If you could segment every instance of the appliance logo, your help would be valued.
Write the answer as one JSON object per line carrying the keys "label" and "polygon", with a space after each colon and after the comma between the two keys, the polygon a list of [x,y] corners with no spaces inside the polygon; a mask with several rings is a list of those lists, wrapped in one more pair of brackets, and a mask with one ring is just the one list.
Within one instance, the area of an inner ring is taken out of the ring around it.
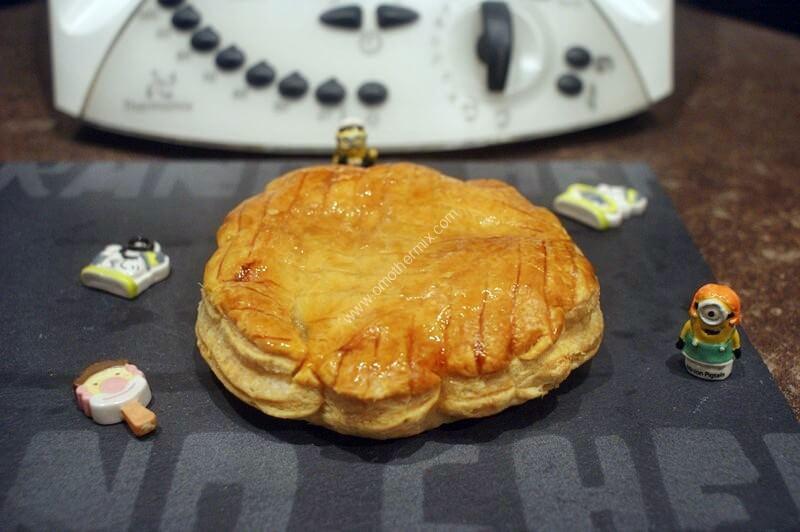
{"label": "appliance logo", "polygon": [[175,99],[175,88],[178,81],[177,73],[174,71],[164,73],[154,69],[151,72],[150,78],[144,89],[144,98],[139,100],[127,99],[124,100],[124,106],[127,111],[142,113],[150,111],[180,111],[187,112],[192,111],[194,105],[190,102]]}

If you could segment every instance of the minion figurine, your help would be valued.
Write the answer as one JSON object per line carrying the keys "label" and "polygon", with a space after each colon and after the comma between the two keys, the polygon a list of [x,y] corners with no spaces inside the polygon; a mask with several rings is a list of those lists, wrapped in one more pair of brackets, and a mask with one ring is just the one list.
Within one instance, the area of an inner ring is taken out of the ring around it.
{"label": "minion figurine", "polygon": [[363,124],[360,120],[353,118],[347,118],[341,123],[336,136],[336,150],[333,155],[332,160],[333,164],[343,164],[355,166],[368,167],[373,165],[377,161],[378,155],[378,151],[374,148],[367,147],[367,136]]}
{"label": "minion figurine", "polygon": [[739,296],[729,287],[717,284],[706,284],[698,289],[693,298],[689,311],[690,318],[683,326],[676,347],[681,350],[685,358],[685,367],[690,374],[706,380],[724,380],[731,374],[734,358],[739,358],[741,354],[740,336],[736,328],[741,319],[741,305]]}

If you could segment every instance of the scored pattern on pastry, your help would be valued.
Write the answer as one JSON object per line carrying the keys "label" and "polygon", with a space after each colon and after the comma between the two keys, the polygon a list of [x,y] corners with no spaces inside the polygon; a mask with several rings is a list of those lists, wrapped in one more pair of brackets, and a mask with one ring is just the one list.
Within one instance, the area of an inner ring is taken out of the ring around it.
{"label": "scored pattern on pastry", "polygon": [[[299,417],[346,432],[378,437],[412,434],[452,419],[484,415],[547,392],[596,351],[602,331],[597,282],[591,266],[550,211],[532,205],[512,187],[496,180],[461,181],[411,163],[362,168],[327,166],[297,170],[271,182],[263,193],[246,200],[227,215],[217,234],[218,249],[206,265],[198,327],[198,345],[214,371],[233,393],[268,413],[284,417]],[[409,404],[406,416],[384,416],[383,407]]]}

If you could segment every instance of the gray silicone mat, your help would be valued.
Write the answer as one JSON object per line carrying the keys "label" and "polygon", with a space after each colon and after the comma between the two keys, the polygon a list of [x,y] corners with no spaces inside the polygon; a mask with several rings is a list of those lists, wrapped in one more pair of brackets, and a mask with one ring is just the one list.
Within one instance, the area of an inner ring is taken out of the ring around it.
{"label": "gray silicone mat", "polygon": [[[516,164],[433,163],[453,176],[505,178],[536,203],[549,205],[554,195],[572,181],[629,183],[651,198],[646,214],[611,232],[598,233],[570,222],[564,223],[599,272],[606,323],[605,341],[593,362],[577,370],[555,393],[489,418],[455,423],[412,438],[383,443],[346,437],[307,424],[270,418],[237,401],[218,384],[196,351],[193,328],[203,265],[214,248],[214,233],[225,213],[244,198],[260,190],[267,180],[302,162],[282,162],[53,165],[9,164],[0,167],[1,337],[0,347],[0,528],[5,529],[334,529],[642,529],[709,528],[790,529],[800,528],[800,430],[754,347],[744,338],[744,354],[728,381],[707,383],[686,374],[674,343],[694,289],[713,279],[651,171],[641,164],[567,163]],[[161,427],[153,436],[137,441],[124,425],[98,427],[75,408],[70,382],[88,362],[126,356],[148,374]],[[173,276],[132,302],[83,288],[77,273],[106,243],[123,241],[138,232],[160,240],[174,263]]]}

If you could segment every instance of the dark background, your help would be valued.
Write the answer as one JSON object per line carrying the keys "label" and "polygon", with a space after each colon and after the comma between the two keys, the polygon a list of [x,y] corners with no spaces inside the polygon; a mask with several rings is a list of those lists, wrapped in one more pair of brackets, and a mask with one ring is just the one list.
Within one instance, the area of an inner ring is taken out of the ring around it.
{"label": "dark background", "polygon": [[[309,162],[272,160],[264,162],[153,162],[124,164],[4,164],[0,176],[40,177],[40,187],[26,188],[16,179],[0,189],[0,220],[17,220],[12,230],[0,231],[0,249],[7,250],[0,286],[15,288],[0,296],[0,322],[9,334],[0,347],[0,530],[143,530],[162,529],[240,530],[419,530],[421,521],[444,529],[551,530],[798,530],[800,428],[745,333],[742,354],[728,380],[711,383],[688,375],[673,342],[686,316],[687,298],[711,275],[662,188],[645,165],[608,162],[496,162],[424,161],[451,176],[505,179],[536,204],[549,205],[557,193],[576,180],[634,186],[650,198],[646,213],[605,234],[565,219],[564,225],[598,272],[605,325],[604,338],[597,355],[546,396],[483,419],[463,420],[408,438],[380,442],[345,436],[301,422],[267,417],[227,392],[198,353],[193,330],[204,263],[215,248],[214,231],[230,207],[264,187],[266,181]],[[136,442],[125,425],[97,426],[77,409],[70,388],[76,372],[99,358],[128,358],[144,371],[152,387],[159,429]],[[173,264],[170,277],[131,301],[85,288],[78,282],[78,270],[114,235],[129,236],[134,229],[159,239]],[[387,478],[414,476],[419,482],[387,482]],[[141,176],[141,188],[134,194],[126,187]],[[288,501],[292,507],[286,521],[278,517]]]}
{"label": "dark background", "polygon": [[796,34],[800,32],[800,3],[796,0],[684,0],[684,2],[708,10],[715,11],[755,22]]}

